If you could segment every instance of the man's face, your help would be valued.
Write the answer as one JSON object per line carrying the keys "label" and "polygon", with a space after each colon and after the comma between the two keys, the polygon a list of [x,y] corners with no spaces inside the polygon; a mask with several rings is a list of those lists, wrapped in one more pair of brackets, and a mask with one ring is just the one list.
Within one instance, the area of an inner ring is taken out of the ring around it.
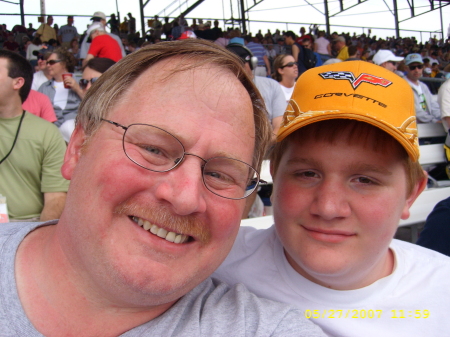
{"label": "man's face", "polygon": [[388,61],[383,64],[384,68],[388,69],[389,70],[394,72],[397,68],[397,62],[393,61]]}
{"label": "man's face", "polygon": [[312,49],[312,44],[311,40],[305,39],[307,40],[302,41],[304,42],[302,43],[304,47],[308,49]]}
{"label": "man's face", "polygon": [[294,40],[289,36],[284,36],[285,40],[285,42],[287,45],[291,45],[294,44]]}
{"label": "man's face", "polygon": [[380,274],[391,273],[386,269],[387,261],[391,259],[388,247],[395,233],[400,218],[404,219],[409,216],[409,207],[412,202],[406,195],[407,187],[405,169],[399,157],[400,149],[377,152],[362,145],[339,140],[333,143],[317,140],[305,139],[301,141],[293,139],[281,159],[278,170],[274,178],[274,188],[272,196],[276,229],[283,244],[288,261],[297,272],[313,282],[336,289],[356,289],[367,285],[377,280]]}
{"label": "man's face", "polygon": [[0,84],[1,82],[0,89],[0,101],[7,102],[11,101],[8,99],[13,95],[14,79],[8,76],[8,60],[5,58],[0,58]]}
{"label": "man's face", "polygon": [[419,80],[420,77],[422,77],[423,71],[423,64],[422,64],[418,62],[415,62],[410,64],[406,67],[407,71],[407,77],[412,80],[415,81]]}
{"label": "man's face", "polygon": [[[80,127],[75,130],[62,171],[64,176],[72,181],[66,204],[66,211],[60,221],[68,224],[61,232],[74,264],[103,287],[108,296],[138,305],[150,305],[173,302],[195,287],[215,270],[229,252],[238,230],[245,200],[231,200],[220,197],[207,190],[202,181],[202,160],[195,156],[187,156],[179,167],[164,173],[149,171],[137,165],[127,158],[122,147],[123,130],[104,121],[86,147],[81,150],[84,134]],[[186,151],[206,159],[221,156],[236,158],[250,164],[252,160],[255,134],[252,105],[248,94],[240,82],[228,71],[213,65],[170,74],[186,64],[175,57],[159,62],[144,72],[130,87],[125,95],[108,115],[108,119],[126,126],[135,123],[151,124],[170,132],[182,142]],[[188,242],[176,244],[154,234],[135,223],[139,219],[164,230],[188,236]]]}
{"label": "man's face", "polygon": [[53,23],[53,17],[51,16],[50,15],[47,19],[47,23],[48,25],[52,25]]}
{"label": "man's face", "polygon": [[74,21],[74,19],[72,18],[68,18],[67,21],[69,25],[72,25]]}

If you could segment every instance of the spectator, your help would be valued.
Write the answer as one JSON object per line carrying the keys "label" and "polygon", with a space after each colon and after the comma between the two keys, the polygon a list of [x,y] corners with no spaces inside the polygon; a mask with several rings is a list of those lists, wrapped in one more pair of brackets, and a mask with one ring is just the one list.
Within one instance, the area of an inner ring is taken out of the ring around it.
{"label": "spectator", "polygon": [[239,44],[234,44],[230,43],[226,48],[240,57],[244,64],[245,69],[247,73],[253,80],[256,86],[262,95],[268,115],[267,116],[271,122],[273,134],[273,138],[277,134],[286,106],[283,92],[277,82],[272,79],[260,76],[254,76],[253,71],[257,65],[258,60],[257,59],[248,48]]}
{"label": "spectator", "polygon": [[306,57],[312,54],[306,51],[304,46],[296,42],[295,34],[291,31],[284,32],[285,43],[292,48],[292,55],[297,63],[299,75],[300,75],[308,69],[315,66],[317,60],[314,54],[311,56],[315,58],[313,59]]}
{"label": "spectator", "polygon": [[7,205],[10,221],[40,221],[44,221],[59,218],[63,208],[68,183],[61,175],[61,167],[66,146],[56,127],[47,121],[24,111],[22,105],[28,97],[32,80],[32,67],[26,59],[15,53],[5,50],[0,50],[0,74],[2,86],[0,92],[0,153],[2,153],[0,160],[0,194],[7,197]]}
{"label": "spectator", "polygon": [[31,89],[27,98],[22,105],[23,110],[25,110],[30,113],[42,118],[52,123],[56,122],[57,120],[52,104],[49,98],[45,95],[39,92]]}
{"label": "spectator", "polygon": [[270,76],[271,72],[270,65],[265,49],[262,45],[257,37],[252,38],[249,36],[245,37],[246,42],[246,46],[252,53],[258,59],[257,66],[254,70],[256,76]]}
{"label": "spectator", "polygon": [[334,41],[334,47],[337,53],[337,58],[343,61],[347,60],[349,57],[348,48],[346,44],[346,40],[344,36],[338,36]]}
{"label": "spectator", "polygon": [[331,58],[331,45],[329,41],[325,38],[325,31],[319,31],[319,37],[315,40],[314,47],[314,51],[318,53],[322,61],[323,62],[324,62]]}
{"label": "spectator", "polygon": [[170,40],[172,29],[172,24],[173,23],[169,22],[169,17],[165,17],[165,22],[163,26],[163,30],[166,40]]}
{"label": "spectator", "polygon": [[407,55],[405,59],[407,73],[405,78],[406,80],[413,90],[416,115],[418,122],[423,123],[435,123],[441,121],[439,106],[432,99],[431,93],[427,85],[419,80],[422,76],[423,66],[423,61],[421,55],[416,53]]}
{"label": "spectator", "polygon": [[[104,27],[106,27],[106,17],[104,13],[100,11],[96,11],[91,19],[94,23],[90,26],[94,25],[98,27],[97,24],[99,23]],[[80,59],[85,59],[87,56],[88,50],[89,52],[90,43],[86,37],[82,42],[80,49]],[[107,33],[110,37],[114,39],[119,45],[121,50],[122,57],[126,56],[125,50],[120,37],[116,35],[111,33]]]}
{"label": "spectator", "polygon": [[311,38],[306,37],[302,39],[302,46],[307,49],[312,51],[314,53],[316,62],[315,63],[315,67],[320,66],[323,64],[322,60],[320,56],[317,52],[313,51],[313,44]]}
{"label": "spectator", "polygon": [[[107,58],[94,58],[89,60],[85,67],[83,68],[82,79],[80,79],[79,83],[72,77],[68,78],[66,82],[69,87],[78,94],[79,97],[83,99],[88,91],[91,87],[99,78],[103,73],[116,63],[112,60]],[[75,127],[75,122],[73,118],[64,122],[60,127],[60,131],[65,141],[68,143],[70,139]]]}
{"label": "spectator", "polygon": [[119,29],[119,20],[117,19],[116,18],[114,13],[112,13],[110,17],[110,20],[108,20],[107,25],[109,25],[111,33],[117,35],[119,35],[120,34]]}
{"label": "spectator", "polygon": [[41,41],[39,37],[35,37],[34,39],[33,37],[32,43],[28,46],[26,54],[26,59],[30,62],[33,67],[33,68],[37,65],[38,57],[43,46]]}
{"label": "spectator", "polygon": [[356,46],[352,45],[348,47],[349,59],[348,57],[346,61],[351,61],[360,60],[359,53],[359,52]]}
{"label": "spectator", "polygon": [[74,22],[73,16],[68,16],[67,19],[67,25],[62,25],[58,32],[58,40],[61,46],[66,48],[70,48],[70,44],[73,39],[77,39],[78,41],[79,35],[75,26],[73,26],[73,22]]}
{"label": "spectator", "polygon": [[278,55],[274,61],[274,72],[272,78],[278,82],[284,94],[286,100],[286,104],[288,104],[291,98],[294,88],[296,80],[298,76],[298,68],[294,58],[290,55],[282,54],[283,55]]}
{"label": "spectator", "polygon": [[399,62],[404,60],[404,58],[399,56],[395,56],[390,50],[384,50],[380,49],[373,57],[373,61],[375,64],[387,69],[399,75],[397,71],[397,67],[398,63]]}
{"label": "spectator", "polygon": [[158,44],[129,55],[99,79],[98,90],[90,91],[83,102],[62,170],[71,183],[66,205],[60,220],[39,224],[8,224],[0,227],[0,273],[2,277],[1,298],[9,298],[0,307],[0,320],[3,335],[15,336],[24,331],[28,336],[47,335],[72,336],[82,334],[86,336],[152,335],[159,336],[211,336],[258,335],[319,337],[325,335],[298,310],[290,306],[257,298],[241,286],[231,288],[208,277],[226,256],[237,233],[245,197],[259,184],[256,172],[248,163],[259,168],[269,136],[268,124],[260,103],[261,98],[240,64],[220,47],[195,40]]}
{"label": "spectator", "polygon": [[3,49],[18,53],[19,51],[19,44],[14,40],[14,36],[13,33],[9,33],[11,34],[8,34],[7,39],[8,40],[3,43]]}
{"label": "spectator", "polygon": [[445,255],[450,256],[450,197],[439,202],[428,216],[426,222],[417,242],[417,244],[423,247],[434,250]]}
{"label": "spectator", "polygon": [[43,43],[47,42],[52,39],[56,40],[57,36],[54,28],[50,27],[53,23],[53,18],[50,14],[47,18],[47,22],[46,23],[42,23],[35,33],[35,37],[40,37],[40,38]]}
{"label": "spectator", "polygon": [[[450,309],[450,291],[448,285],[450,274],[450,258],[410,243],[393,239],[400,220],[408,218],[410,207],[426,186],[427,180],[419,161],[418,137],[412,101],[413,93],[405,81],[390,71],[364,61],[353,61],[315,68],[304,73],[297,82],[290,105],[285,114],[270,161],[273,184],[272,201],[275,225],[265,231],[242,225],[232,250],[214,276],[230,284],[243,283],[259,295],[296,305],[330,336],[360,337],[399,336],[445,336],[450,329],[447,313]],[[366,79],[357,85],[352,85],[358,77]],[[373,320],[361,318],[373,316]],[[352,315],[360,318],[348,319]]]}
{"label": "spectator", "polygon": [[76,92],[66,87],[65,83],[69,81],[68,77],[64,78],[62,74],[73,73],[76,61],[72,54],[64,48],[58,48],[48,57],[47,64],[49,70],[49,74],[52,78],[52,79],[42,84],[38,91],[48,96],[54,108],[57,119],[58,119],[55,123],[58,127],[67,120],[76,118],[78,109],[81,99]]}
{"label": "spectator", "polygon": [[36,71],[33,76],[33,80],[31,89],[37,91],[42,84],[50,80],[52,77],[49,72],[49,68],[47,66],[47,61],[51,54],[51,52],[44,52],[44,54],[40,54],[36,57],[38,57],[37,63],[37,67]]}
{"label": "spectator", "polygon": [[438,102],[440,109],[442,123],[445,130],[450,133],[449,128],[450,130],[450,81],[448,78],[440,87],[438,93]]}
{"label": "spectator", "polygon": [[120,47],[117,41],[105,32],[105,27],[100,23],[98,22],[91,25],[86,34],[87,39],[92,41],[87,55],[83,61],[83,66],[85,66],[89,60],[95,57],[109,58],[116,62],[122,58],[122,55]]}
{"label": "spectator", "polygon": [[219,22],[218,20],[214,20],[214,27],[212,29],[214,36],[214,38],[215,40],[223,36],[223,32],[222,30],[219,26]]}
{"label": "spectator", "polygon": [[[128,13],[129,20],[128,21],[128,30],[129,34],[135,34],[136,32],[136,20],[132,15],[131,13]],[[157,19],[157,16],[155,16],[155,19]]]}

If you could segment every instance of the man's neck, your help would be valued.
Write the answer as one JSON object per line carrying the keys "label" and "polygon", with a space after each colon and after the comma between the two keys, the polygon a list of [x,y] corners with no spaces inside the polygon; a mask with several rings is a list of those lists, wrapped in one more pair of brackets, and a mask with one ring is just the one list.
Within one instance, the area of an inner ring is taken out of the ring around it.
{"label": "man's neck", "polygon": [[416,85],[419,85],[419,80],[414,78],[411,78],[407,76],[406,78],[412,83]]}
{"label": "man's neck", "polygon": [[14,118],[22,114],[23,113],[22,104],[20,98],[16,99],[13,100],[15,101],[3,102],[0,106],[0,118]]}

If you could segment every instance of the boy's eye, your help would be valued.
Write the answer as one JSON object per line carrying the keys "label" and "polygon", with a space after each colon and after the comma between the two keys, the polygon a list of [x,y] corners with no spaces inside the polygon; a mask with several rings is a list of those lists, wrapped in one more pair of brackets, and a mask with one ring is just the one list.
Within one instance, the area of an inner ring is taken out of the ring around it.
{"label": "boy's eye", "polygon": [[363,184],[370,184],[374,182],[370,179],[366,177],[358,177],[357,181],[358,179],[358,183],[359,182]]}

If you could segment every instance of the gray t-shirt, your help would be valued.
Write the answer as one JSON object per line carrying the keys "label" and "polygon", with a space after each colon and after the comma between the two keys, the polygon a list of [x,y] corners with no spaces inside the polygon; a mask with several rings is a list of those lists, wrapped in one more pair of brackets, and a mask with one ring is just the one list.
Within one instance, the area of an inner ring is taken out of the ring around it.
{"label": "gray t-shirt", "polygon": [[[181,299],[162,315],[121,335],[126,337],[139,336],[234,336],[296,336],[321,337],[325,335],[318,327],[304,318],[301,311],[288,305],[259,298],[252,294],[242,285],[238,285],[232,288],[217,280],[208,278]],[[56,221],[44,223],[19,223],[1,224],[0,231],[0,337],[25,336],[42,336],[33,326],[28,319],[20,302],[16,286],[14,271],[15,256],[19,245],[27,234],[36,228],[43,225],[55,225]]]}
{"label": "gray t-shirt", "polygon": [[275,117],[283,116],[286,109],[287,105],[283,91],[282,91],[278,82],[272,79],[259,76],[254,76],[254,83],[260,92],[264,100],[266,108],[269,114],[269,120],[272,121]]}

